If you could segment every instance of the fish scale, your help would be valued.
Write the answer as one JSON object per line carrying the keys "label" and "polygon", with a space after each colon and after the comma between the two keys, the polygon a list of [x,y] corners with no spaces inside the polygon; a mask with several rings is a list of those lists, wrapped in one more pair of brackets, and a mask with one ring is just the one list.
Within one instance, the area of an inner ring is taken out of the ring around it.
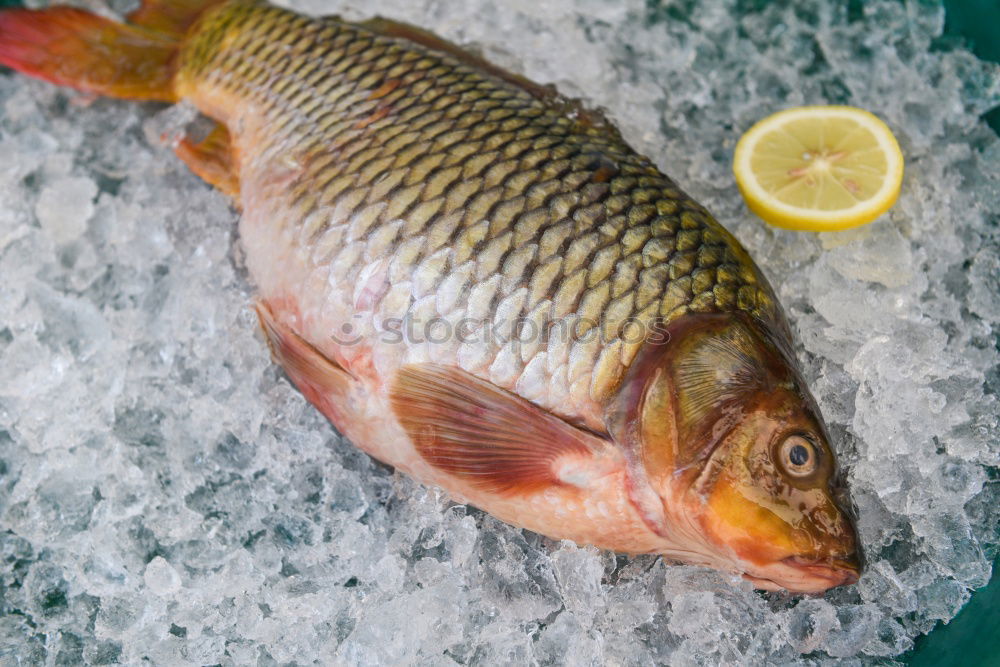
{"label": "fish scale", "polygon": [[200,176],[237,200],[246,266],[258,289],[257,313],[273,356],[296,386],[349,439],[373,456],[513,524],[547,535],[630,553],[652,553],[741,574],[758,587],[814,593],[859,580],[856,530],[836,499],[834,459],[824,425],[791,354],[787,326],[765,280],[736,240],[647,160],[633,151],[603,117],[410,26],[377,19],[361,24],[304,17],[251,0],[144,0],[124,24],[70,7],[0,10],[0,63],[90,92],[164,101],[187,99],[218,124],[200,140],[180,139],[175,152]]}
{"label": "fish scale", "polygon": [[[286,215],[275,223],[301,229],[296,241],[315,265],[336,267],[338,274],[329,276],[332,291],[347,295],[352,279],[377,258],[389,258],[392,282],[410,281],[415,287],[404,309],[393,303],[392,316],[414,316],[413,306],[471,260],[476,264],[441,317],[484,313],[483,326],[496,326],[495,308],[523,288],[528,295],[504,316],[516,320],[534,313],[534,324],[544,327],[560,319],[582,320],[574,332],[582,336],[592,327],[601,333],[599,346],[572,345],[591,354],[592,377],[585,384],[590,398],[599,399],[613,390],[639,346],[625,343],[627,322],[646,329],[689,312],[743,310],[774,320],[774,297],[739,245],[711,216],[603,123],[588,123],[567,113],[567,104],[556,98],[540,99],[514,83],[483,72],[451,56],[405,40],[377,35],[362,25],[312,20],[265,5],[234,3],[206,15],[181,53],[180,77],[194,87],[214,87],[260,113],[267,128],[255,150],[301,165],[301,171],[288,189]],[[486,281],[495,274],[501,278],[488,303],[473,310],[468,301],[473,281]],[[531,359],[516,359],[517,378]]]}

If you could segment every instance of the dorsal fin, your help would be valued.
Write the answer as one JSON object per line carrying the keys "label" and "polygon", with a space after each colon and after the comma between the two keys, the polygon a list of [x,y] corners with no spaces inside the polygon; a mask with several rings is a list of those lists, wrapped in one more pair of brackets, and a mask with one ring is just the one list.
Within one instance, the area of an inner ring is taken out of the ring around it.
{"label": "dorsal fin", "polygon": [[430,50],[445,53],[468,65],[484,71],[516,85],[540,99],[545,99],[557,96],[555,88],[551,86],[541,86],[521,76],[494,65],[482,57],[438,36],[431,32],[409,24],[380,17],[376,17],[359,23],[359,25],[373,32],[389,37],[403,39],[416,43]]}
{"label": "dorsal fin", "polygon": [[431,51],[447,54],[465,64],[485,72],[521,89],[577,122],[583,128],[595,128],[618,136],[618,131],[606,118],[603,112],[586,108],[582,101],[561,96],[553,85],[541,85],[519,75],[493,64],[481,56],[442,38],[431,32],[409,24],[381,17],[377,17],[357,24],[372,32],[388,37],[406,40],[422,46]]}

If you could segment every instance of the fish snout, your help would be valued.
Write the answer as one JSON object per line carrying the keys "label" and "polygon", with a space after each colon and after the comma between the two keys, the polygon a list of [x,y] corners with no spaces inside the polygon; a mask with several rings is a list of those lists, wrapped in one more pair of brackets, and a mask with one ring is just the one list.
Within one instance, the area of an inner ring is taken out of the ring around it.
{"label": "fish snout", "polygon": [[862,568],[854,555],[842,558],[826,559],[820,560],[798,556],[791,556],[765,567],[747,573],[742,576],[757,588],[769,591],[787,591],[791,593],[814,594],[822,593],[838,586],[848,586],[857,582]]}
{"label": "fish snout", "polygon": [[827,558],[817,558],[802,556],[791,556],[754,571],[744,574],[743,578],[751,582],[756,588],[773,591],[783,590],[801,594],[818,594],[835,587],[854,584],[858,581],[861,569],[860,559],[855,552],[841,557]]}
{"label": "fish snout", "polygon": [[816,559],[799,556],[791,556],[782,561],[784,565],[798,571],[808,580],[827,584],[822,590],[844,585],[850,585],[855,583],[859,580],[861,569],[861,559],[855,552],[844,556],[835,558]]}
{"label": "fish snout", "polygon": [[847,514],[836,510],[835,519],[813,533],[809,548],[784,558],[777,563],[784,572],[787,583],[784,587],[793,592],[818,593],[834,587],[854,584],[858,581],[863,567],[863,559],[856,531]]}

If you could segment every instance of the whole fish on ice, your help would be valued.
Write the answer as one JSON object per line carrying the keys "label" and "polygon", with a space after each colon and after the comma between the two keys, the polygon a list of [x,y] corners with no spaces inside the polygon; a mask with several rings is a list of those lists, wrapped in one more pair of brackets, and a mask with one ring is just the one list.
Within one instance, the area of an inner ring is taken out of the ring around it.
{"label": "whole fish on ice", "polygon": [[188,100],[217,124],[206,136],[181,140],[176,151],[195,172],[233,197],[242,212],[240,235],[259,295],[258,312],[274,356],[306,397],[358,446],[377,458],[514,524],[551,536],[630,553],[651,553],[742,574],[758,587],[811,593],[858,580],[859,562],[855,530],[834,496],[835,460],[821,416],[798,371],[782,311],[765,279],[739,243],[646,158],[633,151],[603,117],[416,28],[380,18],[357,24],[334,18],[310,18],[254,0],[148,0],[122,24],[68,7],[0,10],[0,63],[39,77],[90,92],[134,99]]}

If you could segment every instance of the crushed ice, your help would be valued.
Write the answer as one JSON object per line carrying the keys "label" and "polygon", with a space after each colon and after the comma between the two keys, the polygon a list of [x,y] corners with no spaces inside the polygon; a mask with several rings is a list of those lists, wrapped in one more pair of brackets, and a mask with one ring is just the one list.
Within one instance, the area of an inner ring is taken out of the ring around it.
{"label": "crushed ice", "polygon": [[[38,663],[256,664],[338,662],[642,664],[891,658],[910,648],[914,637],[953,617],[976,588],[987,583],[998,540],[998,389],[1000,142],[979,116],[1000,102],[999,69],[942,40],[943,9],[924,2],[825,3],[670,2],[378,0],[364,10],[406,20],[482,49],[489,58],[608,109],[627,135],[740,237],[776,286],[796,328],[806,372],[830,424],[858,506],[869,568],[858,586],[807,599],[761,594],[725,575],[645,557],[625,558],[525,534],[394,473],[345,444],[271,364],[248,307],[251,289],[234,242],[235,212],[148,134],[155,108],[103,100],[81,105],[72,93],[19,77],[0,75],[0,536],[2,596],[0,655]],[[908,160],[902,198],[889,215],[861,230],[823,237],[770,230],[746,212],[728,170],[734,141],[753,121],[781,107],[806,103],[849,103],[871,109],[895,129]],[[293,0],[301,10],[362,17],[348,0]]]}

